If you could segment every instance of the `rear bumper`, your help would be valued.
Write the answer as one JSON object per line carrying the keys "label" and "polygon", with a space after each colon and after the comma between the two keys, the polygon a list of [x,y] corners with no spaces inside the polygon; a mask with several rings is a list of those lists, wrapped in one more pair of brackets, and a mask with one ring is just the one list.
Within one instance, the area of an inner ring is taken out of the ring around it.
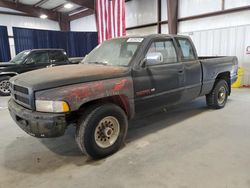
{"label": "rear bumper", "polygon": [[64,114],[42,113],[29,110],[19,105],[12,99],[10,99],[8,103],[8,108],[12,118],[17,124],[17,125],[27,133],[32,136],[42,138],[56,137],[61,136],[64,134],[67,124],[66,119],[66,115]]}

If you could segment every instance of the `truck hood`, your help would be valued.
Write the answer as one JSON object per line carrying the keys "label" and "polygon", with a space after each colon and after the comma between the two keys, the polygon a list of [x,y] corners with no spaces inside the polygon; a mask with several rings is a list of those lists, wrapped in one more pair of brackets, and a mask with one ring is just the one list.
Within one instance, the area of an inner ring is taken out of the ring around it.
{"label": "truck hood", "polygon": [[128,69],[129,68],[101,65],[76,64],[78,65],[68,65],[41,69],[29,72],[13,77],[10,81],[13,85],[13,82],[18,85],[25,86],[30,88],[34,91],[48,89],[68,85],[87,82],[118,77],[127,75]]}

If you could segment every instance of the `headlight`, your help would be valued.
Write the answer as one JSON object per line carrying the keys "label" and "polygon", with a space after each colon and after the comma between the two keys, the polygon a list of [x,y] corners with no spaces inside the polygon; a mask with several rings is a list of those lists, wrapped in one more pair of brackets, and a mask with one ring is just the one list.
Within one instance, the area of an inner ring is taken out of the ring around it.
{"label": "headlight", "polygon": [[43,112],[52,112],[56,113],[69,112],[69,106],[66,102],[62,101],[51,101],[41,100],[37,100],[35,101],[36,107],[36,111]]}

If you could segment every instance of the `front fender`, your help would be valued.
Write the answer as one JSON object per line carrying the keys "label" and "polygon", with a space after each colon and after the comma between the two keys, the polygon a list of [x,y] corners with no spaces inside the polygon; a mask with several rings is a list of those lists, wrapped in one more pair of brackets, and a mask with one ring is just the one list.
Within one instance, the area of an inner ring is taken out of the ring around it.
{"label": "front fender", "polygon": [[117,78],[105,80],[76,84],[52,89],[41,91],[35,92],[35,98],[39,100],[66,101],[69,105],[71,111],[76,111],[84,104],[91,101],[108,97],[115,96],[125,96],[126,101],[130,106],[130,108],[134,108],[133,103],[133,82],[131,77],[124,77],[122,78]]}

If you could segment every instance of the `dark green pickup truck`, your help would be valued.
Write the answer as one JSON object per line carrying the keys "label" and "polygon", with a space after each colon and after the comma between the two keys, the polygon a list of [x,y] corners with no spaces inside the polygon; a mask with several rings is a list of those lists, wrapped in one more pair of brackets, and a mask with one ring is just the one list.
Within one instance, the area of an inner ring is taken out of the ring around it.
{"label": "dark green pickup truck", "polygon": [[76,141],[82,152],[94,158],[101,158],[116,152],[121,146],[125,139],[128,126],[128,121],[138,115],[152,112],[156,109],[174,105],[188,101],[200,96],[206,96],[207,106],[217,109],[224,107],[231,92],[231,85],[237,78],[238,61],[236,57],[224,57],[198,58],[192,40],[186,36],[164,35],[150,35],[143,37],[127,37],[114,39],[106,41],[96,48],[83,60],[82,64],[62,66],[38,70],[13,77],[10,81],[11,85],[11,98],[9,102],[9,110],[12,117],[19,126],[30,135],[37,137],[55,137],[63,135],[68,125],[76,125]]}
{"label": "dark green pickup truck", "polygon": [[33,49],[31,50],[27,50],[23,51],[18,54],[9,62],[4,63],[0,63],[0,96],[6,96],[10,95],[9,84],[9,79],[14,76],[22,73],[47,67],[63,65],[72,64],[76,64],[78,63],[83,59],[79,58],[68,58],[64,49]]}

